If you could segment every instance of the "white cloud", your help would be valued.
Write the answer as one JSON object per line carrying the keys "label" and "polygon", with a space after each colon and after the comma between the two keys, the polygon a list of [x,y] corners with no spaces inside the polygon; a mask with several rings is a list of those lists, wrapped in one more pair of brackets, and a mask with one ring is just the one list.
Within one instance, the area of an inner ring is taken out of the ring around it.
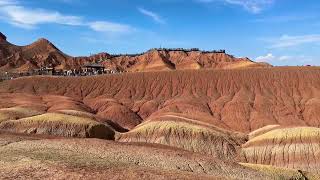
{"label": "white cloud", "polygon": [[159,15],[154,12],[147,10],[143,8],[138,8],[138,11],[146,16],[150,17],[156,22],[161,24],[165,24],[166,23],[164,19],[163,21],[163,18],[159,16]]}
{"label": "white cloud", "polygon": [[70,15],[66,15],[59,12],[45,9],[40,9],[28,8],[21,5],[18,1],[14,0],[0,0],[0,20],[4,21],[12,25],[22,28],[27,29],[31,29],[35,28],[39,25],[44,24],[57,24],[73,26],[78,26],[87,27],[93,30],[98,32],[113,33],[124,33],[132,31],[134,28],[128,25],[113,22],[105,21],[85,21],[82,17],[78,16]]}
{"label": "white cloud", "polygon": [[302,65],[308,63],[313,63],[318,62],[313,58],[308,56],[302,55],[298,55],[292,56],[294,55],[289,55],[277,56],[271,53],[269,53],[266,55],[257,57],[256,59],[255,57],[255,61],[260,62],[267,62],[273,64],[300,64]]}
{"label": "white cloud", "polygon": [[268,54],[264,56],[260,56],[255,59],[257,62],[269,62],[274,60],[275,58],[275,56],[271,53]]}
{"label": "white cloud", "polygon": [[116,23],[104,21],[94,21],[96,22],[91,22],[89,23],[89,27],[94,30],[100,32],[116,32],[127,33],[132,31],[134,29],[128,25],[127,25]]}
{"label": "white cloud", "polygon": [[14,5],[10,5],[8,6],[0,7],[0,13],[4,16],[5,16],[8,22],[13,25],[24,28],[34,28],[37,24],[52,23],[77,26],[83,24],[82,19],[81,17],[64,15],[58,12],[50,11],[42,9],[28,9],[21,6]]}
{"label": "white cloud", "polygon": [[280,56],[278,59],[281,61],[285,61],[289,60],[293,58],[292,56],[288,56],[284,55],[285,56]]}
{"label": "white cloud", "polygon": [[259,13],[267,6],[273,3],[275,1],[273,0],[196,0],[196,1],[205,3],[216,2],[223,2],[227,4],[240,6],[245,9],[249,11],[250,12],[255,13]]}
{"label": "white cloud", "polygon": [[270,42],[271,44],[271,48],[284,48],[297,46],[305,44],[316,43],[320,43],[320,34],[313,34],[309,35],[305,35],[295,36],[284,35],[278,38],[267,39],[266,41]]}
{"label": "white cloud", "polygon": [[0,0],[0,6],[3,6],[14,5],[18,4],[18,2],[13,0]]}
{"label": "white cloud", "polygon": [[299,14],[301,15],[280,15],[276,16],[262,17],[255,20],[253,20],[253,22],[264,23],[279,23],[295,21],[313,20],[317,19],[319,17],[316,15],[312,15],[314,14],[309,15],[305,15]]}

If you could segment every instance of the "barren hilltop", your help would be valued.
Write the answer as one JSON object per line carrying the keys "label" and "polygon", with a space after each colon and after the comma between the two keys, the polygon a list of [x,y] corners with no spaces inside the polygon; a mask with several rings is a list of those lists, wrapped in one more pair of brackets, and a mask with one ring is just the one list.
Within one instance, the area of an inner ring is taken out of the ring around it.
{"label": "barren hilltop", "polygon": [[72,69],[79,69],[83,65],[89,63],[100,63],[107,68],[112,70],[129,71],[135,72],[144,71],[182,70],[185,69],[233,69],[249,67],[266,67],[271,66],[265,63],[256,63],[247,58],[236,58],[231,55],[225,53],[225,51],[201,51],[197,49],[152,49],[144,53],[138,54],[127,54],[113,55],[106,53],[101,53],[87,57],[73,57],[64,53],[49,41],[43,38],[42,38],[31,44],[26,46],[18,46],[8,42],[6,36],[1,33],[0,40],[0,71],[25,72],[40,68],[41,67],[53,67],[57,69],[67,70]]}

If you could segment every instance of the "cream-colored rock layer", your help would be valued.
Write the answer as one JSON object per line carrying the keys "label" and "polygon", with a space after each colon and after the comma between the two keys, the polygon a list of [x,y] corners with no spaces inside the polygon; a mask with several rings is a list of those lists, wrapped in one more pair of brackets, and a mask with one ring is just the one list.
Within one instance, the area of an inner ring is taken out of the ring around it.
{"label": "cream-colored rock layer", "polygon": [[234,160],[236,158],[240,145],[245,142],[246,137],[238,134],[229,133],[221,130],[217,128],[213,128],[210,126],[206,126],[198,124],[194,122],[182,121],[148,121],[138,126],[132,130],[127,133],[120,134],[116,139],[121,142],[141,142],[162,144],[180,148],[191,151],[210,155],[222,159]]}
{"label": "cream-colored rock layer", "polygon": [[249,140],[249,141],[242,145],[241,156],[241,161],[248,163],[270,165],[281,167],[294,169],[308,171],[316,173],[320,173],[320,163],[319,165],[320,157],[320,128],[310,127],[296,127],[292,128],[278,128],[265,133],[261,135],[255,137]]}
{"label": "cream-colored rock layer", "polygon": [[114,133],[113,129],[108,126],[95,121],[93,119],[75,116],[63,114],[53,113],[48,113],[44,114],[31,117],[19,119],[20,120],[11,120],[0,123],[0,128],[2,131],[18,133],[39,134],[51,135],[69,137],[83,137],[100,138],[113,139]]}

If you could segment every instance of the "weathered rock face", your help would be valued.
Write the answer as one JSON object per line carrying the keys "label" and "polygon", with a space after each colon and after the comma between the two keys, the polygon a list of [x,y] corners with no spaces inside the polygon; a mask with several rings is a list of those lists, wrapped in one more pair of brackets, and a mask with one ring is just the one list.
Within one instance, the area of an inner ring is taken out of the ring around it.
{"label": "weathered rock face", "polygon": [[251,139],[246,143],[242,147],[241,158],[243,162],[257,164],[262,164],[275,166],[302,170],[316,173],[320,173],[320,163],[319,165],[320,157],[319,145],[320,143],[320,129],[313,127],[303,127],[281,128],[278,127],[278,129],[271,130],[266,132]]}
{"label": "weathered rock face", "polygon": [[[108,116],[109,120],[118,119],[120,124],[128,126],[129,129],[150,117],[156,117],[168,112],[179,114],[226,129],[248,133],[265,126],[277,124],[285,126],[291,125],[320,127],[318,108],[320,101],[320,70],[316,68],[257,68],[257,69],[221,71],[206,70],[196,71],[155,72],[143,73],[128,73],[116,75],[110,75],[95,77],[70,78],[42,77],[23,78],[1,83],[0,92],[8,93],[27,93],[35,96],[52,94],[72,97],[78,101],[65,102],[65,105],[80,102],[81,106],[77,106],[73,110],[82,110],[87,108],[91,111],[102,116]],[[53,109],[62,110],[58,106]],[[6,102],[11,102],[9,97]]]}
{"label": "weathered rock face", "polygon": [[154,71],[173,70],[196,69],[232,69],[252,67],[267,67],[271,65],[259,63],[254,62],[246,58],[236,58],[232,56],[225,53],[210,52],[192,51],[182,51],[151,50],[141,55],[133,56],[123,56],[115,57],[111,58],[111,62],[104,62],[105,66],[111,68],[116,67],[119,69],[129,71]]}
{"label": "weathered rock face", "polygon": [[7,41],[7,37],[2,33],[0,31],[0,42],[4,42]]}
{"label": "weathered rock face", "polygon": [[140,55],[129,55],[113,56],[107,53],[101,53],[87,57],[72,57],[62,52],[49,41],[43,38],[27,46],[16,46],[6,41],[6,37],[2,34],[0,34],[0,71],[10,71],[25,72],[45,66],[52,66],[58,69],[78,69],[83,65],[89,63],[101,61],[104,66],[110,69],[126,71],[157,71],[183,69],[199,69],[203,68],[226,69],[230,69],[246,67],[265,67],[269,65],[253,62],[248,59],[242,58],[235,58],[224,53],[207,53],[199,51],[192,51],[188,52],[180,51],[168,51],[152,50]]}
{"label": "weathered rock face", "polygon": [[42,67],[46,67],[51,66],[57,69],[76,69],[80,68],[84,64],[97,61],[101,59],[107,59],[110,55],[106,53],[102,53],[88,57],[72,57],[66,54],[61,51],[54,45],[49,41],[42,38],[31,44],[26,46],[18,46],[8,43],[4,35],[0,41],[0,71],[14,71],[21,72],[30,71]]}
{"label": "weathered rock face", "polygon": [[130,130],[142,122],[142,121],[141,117],[126,106],[114,99],[102,98],[95,98],[84,101],[94,112],[97,112],[96,115],[102,122],[111,122],[115,125],[119,126],[125,129],[126,130]]}
{"label": "weathered rock face", "polygon": [[[178,71],[133,73],[88,77],[53,77],[41,76],[16,79],[0,83],[0,131],[19,133],[50,135],[72,137],[92,137],[112,139],[122,142],[129,142],[121,144],[130,145],[138,142],[139,147],[151,146],[156,148],[146,154],[142,151],[143,161],[139,158],[134,163],[155,167],[168,167],[182,169],[202,173],[221,175],[221,170],[213,171],[210,164],[208,170],[203,162],[189,165],[191,155],[186,166],[180,164],[184,159],[169,159],[165,165],[160,161],[154,163],[155,159],[147,159],[156,156],[156,160],[167,158],[158,155],[160,144],[172,146],[175,151],[191,153],[211,158],[210,162],[219,163],[214,168],[230,168],[220,165],[228,162],[241,160],[247,168],[263,176],[303,178],[313,174],[319,174],[319,166],[320,154],[319,150],[320,124],[319,118],[320,78],[320,69],[316,67],[284,67],[280,68],[257,68],[237,70],[204,70],[194,71],[190,70]],[[238,174],[230,176],[238,179],[242,177],[248,178],[251,173],[246,173],[244,167],[237,164],[236,168],[241,170],[222,172],[229,174]],[[138,156],[135,150],[131,149],[132,155],[120,154],[116,159],[125,155],[124,162]],[[119,152],[118,148],[111,152]],[[251,177],[262,179],[255,175]],[[235,170],[233,164],[231,169]]]}
{"label": "weathered rock face", "polygon": [[110,139],[114,139],[114,129],[106,123],[101,123],[96,115],[92,113],[92,109],[84,104],[80,101],[72,98],[63,96],[47,95],[41,97],[25,94],[1,94],[0,97],[1,101],[0,106],[0,131],[19,133],[50,135],[68,137],[97,138]]}

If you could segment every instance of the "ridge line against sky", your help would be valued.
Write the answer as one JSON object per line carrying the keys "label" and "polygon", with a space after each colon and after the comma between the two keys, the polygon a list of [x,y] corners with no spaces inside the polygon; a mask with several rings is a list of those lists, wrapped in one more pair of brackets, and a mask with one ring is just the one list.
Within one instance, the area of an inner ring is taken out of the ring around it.
{"label": "ridge line against sky", "polygon": [[[45,37],[57,44],[64,51],[73,55],[85,55],[101,51],[116,52],[140,52],[153,47],[198,47],[202,49],[224,49],[238,56],[246,56],[258,61],[266,61],[275,65],[294,65],[311,64],[320,65],[318,49],[320,45],[320,32],[316,30],[320,25],[317,21],[319,17],[320,3],[316,1],[310,0],[308,5],[295,0],[170,0],[138,0],[134,2],[126,0],[116,0],[104,1],[94,0],[89,4],[83,0],[44,0],[40,2],[35,0],[26,1],[20,0],[0,0],[0,21],[1,31],[7,34],[8,38],[19,44],[26,44],[37,37]],[[31,38],[20,36],[21,32],[32,34]],[[85,43],[91,46],[81,45]]]}

